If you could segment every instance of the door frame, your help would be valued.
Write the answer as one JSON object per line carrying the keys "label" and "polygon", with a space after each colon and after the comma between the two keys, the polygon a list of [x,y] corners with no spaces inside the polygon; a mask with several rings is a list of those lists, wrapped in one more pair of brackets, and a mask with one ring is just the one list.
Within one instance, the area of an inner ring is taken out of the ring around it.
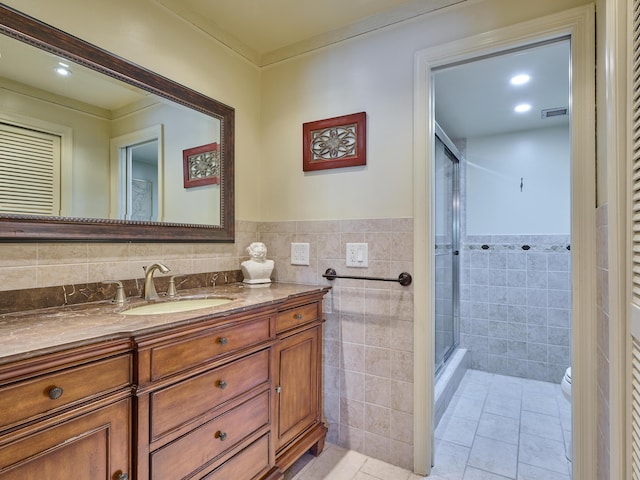
{"label": "door frame", "polygon": [[630,183],[631,157],[630,107],[628,99],[633,98],[632,82],[628,82],[632,63],[631,37],[633,30],[632,4],[623,0],[606,1],[602,19],[597,26],[603,30],[603,43],[601,61],[606,65],[601,76],[604,80],[598,90],[603,128],[599,128],[598,140],[605,150],[600,152],[605,167],[599,173],[606,176],[606,197],[600,201],[607,204],[607,247],[606,258],[609,301],[608,342],[609,363],[608,368],[608,382],[609,423],[601,434],[609,436],[609,479],[628,478],[631,454],[630,424],[627,420],[631,407],[629,386],[631,381],[631,373],[627,365],[631,360],[630,331],[630,299],[632,286],[629,255],[632,251],[632,204]]}
{"label": "door frame", "polygon": [[414,348],[414,472],[424,475],[430,473],[433,450],[434,352],[433,336],[434,328],[433,202],[434,109],[431,72],[434,68],[548,40],[567,37],[571,40],[571,190],[572,282],[572,386],[573,477],[582,480],[596,479],[597,405],[597,365],[595,352],[597,336],[596,281],[596,234],[595,211],[596,202],[595,121],[595,10],[593,5],[588,5],[419,51],[415,54],[414,73],[414,290],[425,294],[414,295],[414,344],[425,348]]}

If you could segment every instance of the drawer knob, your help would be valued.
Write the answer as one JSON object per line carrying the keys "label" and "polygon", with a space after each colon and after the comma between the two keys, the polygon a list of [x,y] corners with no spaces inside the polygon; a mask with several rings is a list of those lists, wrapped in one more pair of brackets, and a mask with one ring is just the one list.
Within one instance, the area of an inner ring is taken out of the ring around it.
{"label": "drawer knob", "polygon": [[128,473],[122,473],[118,475],[117,480],[129,480],[129,478]]}
{"label": "drawer knob", "polygon": [[221,389],[225,389],[227,386],[227,382],[223,380],[219,380],[218,383],[218,387]]}
{"label": "drawer knob", "polygon": [[49,398],[53,400],[59,399],[62,395],[64,390],[60,387],[53,387],[49,390],[48,394]]}
{"label": "drawer knob", "polygon": [[228,343],[228,339],[225,337],[219,337],[218,339],[218,343],[222,345],[226,345]]}
{"label": "drawer knob", "polygon": [[301,320],[303,318],[302,314],[298,313],[294,315],[294,318],[297,320]]}
{"label": "drawer knob", "polygon": [[215,435],[215,438],[217,438],[221,441],[225,441],[227,437],[227,433],[222,431],[218,431]]}

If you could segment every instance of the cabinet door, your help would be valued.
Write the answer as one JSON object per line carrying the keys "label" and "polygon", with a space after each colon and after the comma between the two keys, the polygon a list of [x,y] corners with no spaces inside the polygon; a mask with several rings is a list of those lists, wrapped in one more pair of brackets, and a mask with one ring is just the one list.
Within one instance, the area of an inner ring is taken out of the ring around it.
{"label": "cabinet door", "polygon": [[300,434],[320,420],[319,409],[319,344],[320,326],[319,326],[291,336],[279,342],[274,348],[276,376],[273,381],[276,386],[276,449],[281,448]]}
{"label": "cabinet door", "polygon": [[130,468],[130,399],[125,399],[113,404],[42,430],[12,442],[5,443],[3,438],[0,448],[0,480],[62,480],[75,479],[108,480],[126,479]]}

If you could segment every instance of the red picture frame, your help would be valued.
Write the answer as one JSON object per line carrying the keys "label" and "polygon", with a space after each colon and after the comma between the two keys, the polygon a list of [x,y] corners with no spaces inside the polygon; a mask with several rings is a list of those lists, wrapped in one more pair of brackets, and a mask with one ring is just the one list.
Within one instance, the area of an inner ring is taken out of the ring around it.
{"label": "red picture frame", "polygon": [[366,111],[353,114],[316,121],[303,123],[303,172],[366,165]]}
{"label": "red picture frame", "polygon": [[220,149],[219,143],[215,142],[204,145],[183,150],[183,166],[184,188],[188,188],[200,186],[220,183],[220,170],[221,166]]}

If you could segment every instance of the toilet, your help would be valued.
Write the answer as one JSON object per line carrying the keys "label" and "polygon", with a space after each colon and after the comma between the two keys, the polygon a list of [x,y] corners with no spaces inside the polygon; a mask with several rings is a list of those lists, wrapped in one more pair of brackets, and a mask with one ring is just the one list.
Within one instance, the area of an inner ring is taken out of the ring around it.
{"label": "toilet", "polygon": [[561,382],[561,389],[566,399],[570,402],[571,400],[571,387],[572,383],[571,374],[571,367],[568,367],[565,372],[565,373]]}
{"label": "toilet", "polygon": [[[566,399],[571,403],[571,392],[572,384],[571,371],[571,367],[568,367],[566,370],[560,385],[563,394]],[[566,456],[568,461],[571,462],[572,461],[570,446]]]}

